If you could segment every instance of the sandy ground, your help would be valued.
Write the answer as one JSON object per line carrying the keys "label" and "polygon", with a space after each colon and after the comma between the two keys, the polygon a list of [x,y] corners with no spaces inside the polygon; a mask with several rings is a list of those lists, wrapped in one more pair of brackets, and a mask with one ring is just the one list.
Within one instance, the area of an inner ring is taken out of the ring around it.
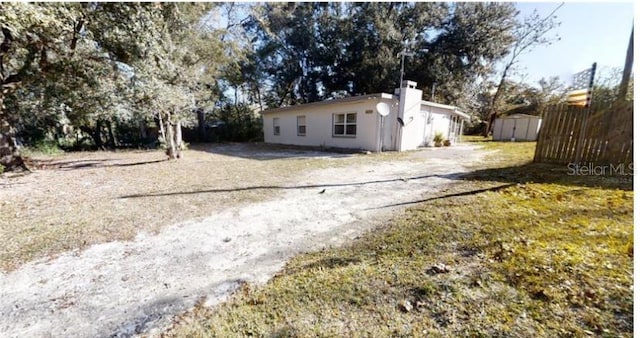
{"label": "sandy ground", "polygon": [[417,151],[398,161],[357,165],[344,168],[328,168],[306,172],[292,185],[287,185],[267,200],[237,207],[231,207],[198,221],[189,221],[167,227],[155,235],[141,233],[132,241],[99,244],[82,251],[67,252],[52,260],[39,260],[24,265],[14,271],[0,274],[0,337],[89,337],[147,335],[158,335],[170,324],[174,316],[190,308],[203,299],[207,305],[214,305],[223,300],[242,282],[264,283],[282,268],[288,258],[297,253],[342,243],[387,220],[412,202],[446,189],[446,185],[470,165],[482,158],[483,153],[468,145],[459,145],[455,147]]}

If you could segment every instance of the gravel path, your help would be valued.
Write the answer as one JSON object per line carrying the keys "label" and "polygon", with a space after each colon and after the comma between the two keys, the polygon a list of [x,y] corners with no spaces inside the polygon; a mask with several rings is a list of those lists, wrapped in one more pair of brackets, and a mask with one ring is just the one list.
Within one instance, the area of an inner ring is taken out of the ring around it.
{"label": "gravel path", "polygon": [[297,185],[283,189],[272,199],[242,207],[232,208],[197,222],[186,222],[168,227],[155,236],[140,234],[134,241],[100,244],[83,251],[68,252],[50,261],[41,260],[27,264],[14,271],[0,275],[0,337],[96,337],[129,336],[140,334],[157,335],[170,324],[173,316],[190,308],[200,300],[205,299],[205,304],[213,305],[225,299],[241,282],[264,283],[282,268],[288,258],[297,253],[337,244],[350,239],[390,218],[403,207],[394,205],[421,199],[440,190],[468,165],[479,160],[483,153],[468,145],[459,145],[454,147],[413,152],[408,158],[397,161],[311,171],[302,176]]}

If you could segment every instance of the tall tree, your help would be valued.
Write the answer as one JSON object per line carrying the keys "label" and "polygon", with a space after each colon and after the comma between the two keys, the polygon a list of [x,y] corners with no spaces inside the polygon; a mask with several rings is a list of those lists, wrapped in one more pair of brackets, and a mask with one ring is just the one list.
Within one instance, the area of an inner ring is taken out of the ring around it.
{"label": "tall tree", "polygon": [[556,37],[550,37],[546,35],[560,24],[554,15],[557,10],[564,4],[562,3],[546,16],[542,17],[539,13],[535,12],[516,25],[514,30],[513,37],[514,37],[510,52],[505,61],[496,90],[491,101],[489,118],[483,135],[487,137],[492,127],[498,112],[495,105],[503,94],[505,82],[506,82],[512,69],[518,61],[521,55],[540,45],[548,45],[559,39]]}
{"label": "tall tree", "polygon": [[[117,139],[113,125],[119,121],[137,116],[143,120],[152,115],[171,126],[172,135],[179,136],[182,117],[195,106],[196,98],[208,89],[207,84],[215,83],[225,62],[232,57],[223,46],[220,30],[209,29],[203,19],[215,4],[90,3],[86,4],[42,4],[9,3],[0,5],[0,28],[2,41],[0,51],[1,108],[0,113],[0,164],[9,168],[23,165],[16,146],[15,131],[30,123],[41,121],[50,128],[57,120],[64,119],[92,136],[97,147],[101,147],[104,138],[114,147]],[[171,157],[179,157],[180,140],[177,136],[168,152]]]}
{"label": "tall tree", "polygon": [[[619,86],[624,83],[622,82],[624,72],[623,68],[615,67],[602,66],[596,71],[592,93],[592,101],[597,102],[612,102],[620,98],[621,100],[620,94],[623,89]],[[631,76],[627,81],[627,85],[628,87],[633,79]],[[628,99],[632,97],[625,95],[622,99]],[[632,91],[628,92],[625,93],[632,95]]]}
{"label": "tall tree", "polygon": [[400,65],[397,54],[407,48],[421,48],[442,24],[447,14],[446,4],[439,3],[353,3],[347,9],[347,15],[343,17],[340,28],[344,44],[343,58],[337,62],[333,72],[341,81],[334,83],[332,90],[346,90],[350,95],[383,91],[390,92],[399,87]]}
{"label": "tall tree", "polygon": [[[1,3],[0,8],[0,29],[1,33],[0,52],[0,164],[8,169],[26,168],[18,150],[15,138],[16,127],[20,121],[20,115],[17,111],[24,102],[15,99],[16,95],[38,99],[35,95],[44,95],[44,90],[25,93],[23,89],[36,87],[58,74],[64,74],[70,70],[70,66],[76,56],[80,31],[84,25],[80,6],[76,4],[42,4],[20,3]],[[37,110],[29,113],[39,114]]]}
{"label": "tall tree", "polygon": [[319,61],[319,53],[317,37],[318,21],[318,15],[330,5],[313,3],[273,3],[256,8],[252,20],[245,25],[255,37],[256,53],[260,71],[265,74],[270,87],[271,95],[265,99],[270,106],[317,101],[321,96],[319,84],[319,76],[322,66]]}
{"label": "tall tree", "polygon": [[480,76],[488,74],[494,61],[505,55],[511,42],[514,10],[513,4],[377,3],[306,3],[302,4],[279,4],[260,7],[247,27],[255,36],[259,73],[266,74],[264,84],[272,88],[273,95],[267,103],[271,106],[316,101],[321,99],[382,91],[391,92],[397,87],[400,70],[398,53],[407,48],[416,53],[416,57],[407,62],[407,78],[417,80],[422,89],[429,89],[434,82],[440,82],[439,88],[440,97],[448,103],[464,102],[463,98],[467,92],[466,88]]}
{"label": "tall tree", "polygon": [[516,12],[513,3],[455,3],[437,33],[429,39],[424,39],[418,46],[417,56],[415,61],[409,64],[409,71],[423,87],[426,92],[430,92],[434,87],[437,99],[442,102],[461,106],[467,108],[469,101],[466,94],[483,78],[488,76],[493,72],[492,65],[507,54],[510,46],[514,42],[513,29],[516,24],[515,18]]}

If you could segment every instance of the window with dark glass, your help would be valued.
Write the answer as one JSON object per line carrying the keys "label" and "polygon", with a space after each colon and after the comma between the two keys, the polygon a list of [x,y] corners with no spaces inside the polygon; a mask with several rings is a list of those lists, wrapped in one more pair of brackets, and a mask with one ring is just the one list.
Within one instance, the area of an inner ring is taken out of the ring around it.
{"label": "window with dark glass", "polygon": [[355,136],[357,132],[357,118],[356,113],[338,113],[333,115],[333,136]]}
{"label": "window with dark glass", "polygon": [[297,116],[297,132],[298,136],[305,136],[306,134],[306,117],[304,116]]}

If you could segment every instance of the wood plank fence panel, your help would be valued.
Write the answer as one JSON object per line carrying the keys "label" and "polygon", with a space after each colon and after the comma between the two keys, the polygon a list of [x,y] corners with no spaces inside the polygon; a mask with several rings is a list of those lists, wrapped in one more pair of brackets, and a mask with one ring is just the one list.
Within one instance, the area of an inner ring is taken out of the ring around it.
{"label": "wood plank fence panel", "polygon": [[617,165],[622,164],[627,165],[633,162],[633,101],[619,101],[614,103],[602,103],[593,105],[590,109],[564,105],[549,106],[545,110],[536,148],[534,162],[566,164],[578,161],[582,163],[607,164]]}

